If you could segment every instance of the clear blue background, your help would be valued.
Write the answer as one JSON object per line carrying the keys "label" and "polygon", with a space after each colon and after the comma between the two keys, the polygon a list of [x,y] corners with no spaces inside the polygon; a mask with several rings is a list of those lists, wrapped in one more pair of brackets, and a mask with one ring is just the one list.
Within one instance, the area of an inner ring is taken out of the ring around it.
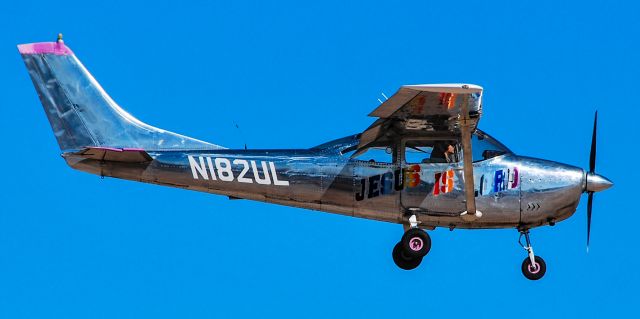
{"label": "clear blue background", "polygon": [[[310,3],[218,2],[104,2],[6,1],[0,13],[0,108],[0,133],[2,137],[0,201],[0,318],[371,317],[568,317],[635,316],[640,284],[637,232],[637,129],[639,54],[638,6],[618,1],[560,3],[555,1],[356,3],[318,1]],[[598,171],[616,182],[615,187],[595,197],[591,252],[586,255],[586,195],[573,218],[554,226],[532,231],[536,252],[547,260],[548,272],[544,279],[533,283],[523,278],[519,267],[526,253],[517,245],[517,230],[472,231],[439,229],[431,232],[434,248],[418,270],[407,272],[395,268],[390,251],[403,232],[398,225],[246,201],[230,201],[225,197],[93,176],[66,167],[15,44],[54,40],[58,32],[115,100],[144,122],[229,147],[276,148],[308,147],[363,130],[374,120],[365,116],[377,106],[381,91],[390,96],[402,84],[456,82],[476,83],[485,87],[484,115],[479,125],[518,153],[587,167],[594,109],[600,109]]]}

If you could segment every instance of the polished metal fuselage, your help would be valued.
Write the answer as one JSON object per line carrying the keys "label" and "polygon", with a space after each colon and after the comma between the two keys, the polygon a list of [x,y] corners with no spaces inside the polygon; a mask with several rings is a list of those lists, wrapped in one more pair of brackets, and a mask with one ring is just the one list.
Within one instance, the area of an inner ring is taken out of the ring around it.
{"label": "polished metal fuselage", "polygon": [[[401,151],[407,138],[433,139],[439,136],[449,140],[458,139],[456,131],[459,124],[455,116],[461,101],[473,101],[466,113],[473,114],[474,129],[481,112],[480,90],[454,101],[450,86],[411,86],[402,88],[397,98],[391,98],[373,113],[379,119],[364,133],[343,138],[309,149],[283,150],[228,150],[220,146],[150,126],[136,119],[115,103],[65,44],[60,40],[54,43],[39,43],[19,45],[19,50],[66,161],[73,168],[99,175],[170,186],[246,199],[299,207],[370,219],[407,224],[409,216],[416,215],[420,227],[500,228],[513,227],[531,228],[563,220],[575,212],[581,193],[587,189],[587,179],[583,169],[558,163],[514,155],[503,146],[496,149],[505,151],[473,162],[473,169],[476,209],[482,212],[482,217],[466,222],[460,216],[466,209],[463,167],[460,160],[449,163],[406,163]],[[383,142],[392,143],[393,160],[387,162],[363,160],[356,154]],[[609,181],[592,173],[590,190],[595,191],[611,186]],[[391,116],[404,104],[411,105],[410,109],[400,108],[400,117]],[[429,91],[437,88],[449,90],[442,95]],[[410,116],[428,116],[417,122]],[[115,157],[106,156],[110,153],[123,153]],[[431,108],[424,108],[426,102],[433,104]],[[467,90],[470,86],[464,85],[458,90]]]}
{"label": "polished metal fuselage", "polygon": [[580,168],[544,160],[507,154],[474,163],[474,181],[477,209],[482,212],[482,217],[473,221],[464,221],[459,214],[465,210],[462,163],[427,163],[423,164],[383,163],[359,160],[342,153],[344,149],[358,144],[358,136],[351,136],[317,148],[286,150],[232,150],[224,149],[198,150],[146,151],[154,160],[143,163],[129,163],[88,159],[71,152],[64,153],[63,157],[71,167],[94,174],[224,195],[234,199],[248,199],[395,223],[407,223],[407,217],[415,213],[422,228],[446,227],[453,228],[509,228],[516,227],[531,228],[561,221],[574,214],[585,185],[585,172]]}

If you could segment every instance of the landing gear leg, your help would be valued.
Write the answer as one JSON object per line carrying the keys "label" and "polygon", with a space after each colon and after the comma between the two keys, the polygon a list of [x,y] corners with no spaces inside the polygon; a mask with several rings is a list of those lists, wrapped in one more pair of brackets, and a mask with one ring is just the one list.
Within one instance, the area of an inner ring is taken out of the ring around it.
{"label": "landing gear leg", "polygon": [[[540,257],[535,255],[530,241],[529,231],[528,229],[520,230],[520,236],[518,241],[521,246],[527,251],[528,255],[524,260],[522,264],[522,270],[523,274],[527,279],[534,280],[538,280],[542,278],[546,272],[546,264],[544,260]],[[522,243],[522,239],[523,235],[525,238],[525,244]]]}
{"label": "landing gear leg", "polygon": [[402,237],[400,242],[395,245],[392,255],[394,261],[399,268],[408,270],[416,268],[421,262],[424,256],[427,255],[431,247],[431,240],[429,235],[423,230],[417,227],[418,224],[416,216],[412,215],[409,219],[409,223],[410,225]]}

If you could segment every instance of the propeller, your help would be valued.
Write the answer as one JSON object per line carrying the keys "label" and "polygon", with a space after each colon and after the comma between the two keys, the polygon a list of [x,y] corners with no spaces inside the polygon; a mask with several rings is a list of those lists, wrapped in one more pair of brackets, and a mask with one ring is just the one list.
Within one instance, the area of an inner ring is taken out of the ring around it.
{"label": "propeller", "polygon": [[[596,162],[596,154],[597,146],[596,148],[597,140],[597,123],[598,113],[596,110],[594,120],[592,137],[590,153],[589,164],[589,174],[595,174]],[[589,250],[590,235],[592,212],[592,208],[594,191],[587,191],[588,195],[587,210],[587,253]]]}

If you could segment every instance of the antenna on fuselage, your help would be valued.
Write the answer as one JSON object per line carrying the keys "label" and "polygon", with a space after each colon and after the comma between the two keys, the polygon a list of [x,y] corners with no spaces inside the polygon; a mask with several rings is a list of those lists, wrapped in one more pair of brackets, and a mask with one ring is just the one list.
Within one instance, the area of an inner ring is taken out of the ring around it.
{"label": "antenna on fuselage", "polygon": [[239,126],[234,120],[233,123],[237,130],[238,129],[240,135],[244,143],[244,149],[247,150],[247,146],[246,139],[242,131],[239,127]]}
{"label": "antenna on fuselage", "polygon": [[[382,91],[381,94],[385,99],[385,101],[389,99],[388,98]],[[381,105],[383,102],[380,98],[377,99]]]}

